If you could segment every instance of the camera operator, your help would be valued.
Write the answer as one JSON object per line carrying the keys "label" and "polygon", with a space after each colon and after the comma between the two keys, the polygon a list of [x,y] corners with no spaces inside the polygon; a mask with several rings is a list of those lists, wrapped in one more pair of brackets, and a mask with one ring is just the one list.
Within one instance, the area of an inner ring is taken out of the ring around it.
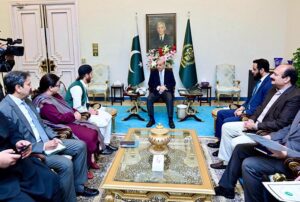
{"label": "camera operator", "polygon": [[[4,41],[7,43],[5,44],[0,43],[0,71],[2,74],[3,77],[3,72],[7,72],[11,71],[14,65],[15,65],[14,56],[23,56],[24,52],[24,47],[20,46],[14,46],[14,44],[21,44],[23,40],[19,39],[14,40],[11,38],[4,39],[0,38],[0,41]],[[0,102],[4,97],[4,91],[0,81]]]}
{"label": "camera operator", "polygon": [[14,65],[15,65],[14,56],[12,55],[4,55],[1,53],[5,51],[3,50],[5,50],[7,45],[3,44],[0,44],[0,72],[7,72],[11,71]]}
{"label": "camera operator", "polygon": [[[15,65],[14,56],[12,55],[4,55],[2,54],[6,48],[6,45],[0,43],[0,72],[7,72],[11,71],[14,65]],[[4,97],[4,92],[1,82],[0,85],[0,102]]]}

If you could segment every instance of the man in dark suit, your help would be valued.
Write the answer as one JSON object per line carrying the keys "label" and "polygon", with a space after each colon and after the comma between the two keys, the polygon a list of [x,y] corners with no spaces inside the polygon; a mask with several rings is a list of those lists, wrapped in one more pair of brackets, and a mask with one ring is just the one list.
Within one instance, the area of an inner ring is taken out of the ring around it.
{"label": "man in dark suit", "polygon": [[172,37],[166,34],[166,27],[165,22],[159,21],[158,23],[157,21],[156,28],[157,32],[152,39],[152,43],[150,43],[150,45],[149,49],[156,49],[161,48],[166,45],[171,46],[175,45],[174,44]]}
{"label": "man in dark suit", "polygon": [[[252,69],[252,73],[254,78],[257,82],[255,88],[253,89],[252,96],[247,98],[247,99],[243,105],[236,109],[222,110],[218,111],[217,115],[216,124],[215,137],[217,137],[218,141],[214,143],[208,143],[208,146],[214,148],[218,148],[220,144],[221,134],[221,129],[223,124],[229,122],[241,121],[243,117],[250,117],[255,111],[258,106],[261,105],[265,97],[272,86],[271,80],[269,72],[269,62],[264,59],[257,59],[253,61]],[[217,156],[216,152],[213,153]]]}
{"label": "man in dark suit", "polygon": [[276,68],[271,76],[273,87],[271,88],[264,101],[256,110],[249,120],[244,122],[231,122],[225,123],[222,127],[222,136],[218,158],[223,161],[220,162],[209,165],[213,168],[218,169],[225,169],[224,161],[228,163],[234,148],[237,144],[250,143],[254,142],[242,131],[247,130],[256,131],[261,134],[266,134],[271,132],[275,132],[291,124],[300,107],[300,90],[295,85],[298,78],[297,73],[294,67],[290,65],[281,65]]}
{"label": "man in dark suit", "polygon": [[[56,185],[60,182],[58,176],[39,160],[34,157],[30,157],[31,151],[30,142],[23,140],[21,135],[13,127],[9,130],[10,121],[0,112],[0,118],[1,122],[0,127],[0,201],[22,201],[26,202],[41,201],[60,201],[59,187]],[[29,146],[28,148],[21,151],[24,147]],[[20,153],[16,153],[16,151],[20,151]]]}
{"label": "man in dark suit", "polygon": [[[56,155],[45,156],[45,164],[56,171],[60,178],[60,187],[62,191],[62,201],[76,201],[76,195],[89,196],[94,196],[99,194],[98,190],[89,188],[83,185],[87,180],[87,156],[85,143],[79,140],[72,139],[60,140],[56,138],[57,134],[50,128],[44,125],[31,101],[27,98],[31,92],[31,83],[29,73],[20,71],[12,71],[5,75],[4,80],[4,84],[7,90],[8,95],[4,98],[0,104],[0,112],[3,113],[6,119],[10,119],[12,123],[7,127],[14,128],[21,134],[23,139],[32,143],[32,147],[33,153],[44,154],[48,150],[56,149],[59,143],[63,144],[67,148]],[[64,154],[72,156],[72,160],[65,157]]]}
{"label": "man in dark suit", "polygon": [[291,157],[300,157],[300,112],[299,110],[292,124],[278,131],[265,136],[264,137],[280,143],[286,147],[286,151],[272,151],[271,157],[255,150],[255,145],[245,144],[237,145],[233,152],[233,153],[228,165],[219,182],[219,186],[215,187],[215,191],[216,195],[220,195],[232,199],[234,198],[234,189],[238,179],[242,176],[245,199],[246,202],[259,202],[264,201],[263,195],[264,187],[262,183],[264,175],[271,175],[277,173],[282,173],[288,176],[290,175],[289,170],[284,165],[284,159]]}
{"label": "man in dark suit", "polygon": [[154,113],[154,102],[158,100],[160,98],[162,98],[166,104],[167,108],[168,115],[169,121],[169,127],[171,128],[175,128],[175,125],[173,121],[173,108],[174,89],[176,84],[172,69],[165,69],[165,59],[161,56],[157,61],[157,69],[151,70],[149,81],[148,83],[149,87],[149,95],[147,99],[147,106],[148,114],[150,119],[146,126],[146,127],[150,127],[155,124]]}

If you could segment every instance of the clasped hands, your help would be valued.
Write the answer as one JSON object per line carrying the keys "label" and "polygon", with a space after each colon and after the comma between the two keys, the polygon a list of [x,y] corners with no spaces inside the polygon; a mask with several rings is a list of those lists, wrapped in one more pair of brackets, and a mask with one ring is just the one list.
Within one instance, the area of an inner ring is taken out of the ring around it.
{"label": "clasped hands", "polygon": [[164,85],[160,85],[162,86],[158,86],[157,89],[159,92],[159,94],[161,94],[165,91],[168,90],[166,86]]}

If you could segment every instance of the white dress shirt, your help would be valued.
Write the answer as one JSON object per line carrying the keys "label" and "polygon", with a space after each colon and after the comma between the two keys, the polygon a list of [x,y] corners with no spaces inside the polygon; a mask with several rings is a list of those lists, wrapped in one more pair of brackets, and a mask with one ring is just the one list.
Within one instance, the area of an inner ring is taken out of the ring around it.
{"label": "white dress shirt", "polygon": [[24,101],[10,94],[7,96],[11,96],[10,97],[15,103],[21,111],[29,123],[31,127],[37,142],[40,142],[41,140],[39,133],[35,125],[34,124],[32,119],[28,111],[24,105],[22,104]]}
{"label": "white dress shirt", "polygon": [[[77,85],[77,86],[72,87],[70,90],[71,95],[73,99],[73,108],[79,111],[80,112],[85,112],[89,110],[87,108],[86,105],[85,103],[82,107],[81,102],[82,95],[83,93],[81,87]],[[86,91],[87,88],[87,85],[81,80],[80,81],[83,85]],[[88,96],[87,98],[87,103],[89,103]]]}
{"label": "white dress shirt", "polygon": [[269,110],[272,106],[279,98],[290,86],[287,87],[279,90],[273,95],[273,96],[264,109],[258,118],[256,123],[255,125],[257,130],[258,123],[261,123],[268,112]]}

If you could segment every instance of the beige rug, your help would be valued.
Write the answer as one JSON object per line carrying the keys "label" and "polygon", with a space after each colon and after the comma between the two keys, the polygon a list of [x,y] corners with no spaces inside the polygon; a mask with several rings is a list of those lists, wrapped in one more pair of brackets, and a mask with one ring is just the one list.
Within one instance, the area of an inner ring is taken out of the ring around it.
{"label": "beige rug", "polygon": [[[115,154],[107,156],[102,156],[99,160],[99,164],[101,168],[100,170],[93,170],[95,176],[94,179],[88,181],[87,185],[91,187],[98,187],[100,192],[99,196],[92,198],[90,198],[78,197],[78,201],[81,202],[103,202],[104,200],[105,194],[104,190],[100,188],[100,185],[105,176],[105,174],[109,168],[112,162],[115,155]],[[211,155],[213,151],[215,151],[216,150],[208,147],[207,148],[207,143],[216,141],[214,140],[216,139],[209,137],[202,137],[198,140],[200,141],[205,155],[208,168],[211,175],[212,180],[215,185],[217,185],[219,180],[223,174],[224,170],[219,170],[209,168],[209,164],[217,162],[219,160]],[[216,196],[212,197],[212,201],[217,202],[224,202],[228,201],[237,202],[244,201],[243,189],[241,188],[240,184],[238,184],[236,190],[236,195],[234,200],[230,200],[220,196]],[[114,136],[113,140],[113,144],[118,145],[119,141],[122,137],[123,136]],[[141,200],[127,200],[115,199],[115,202],[121,202],[125,201],[129,202],[141,202]],[[145,202],[147,201],[142,201]]]}

